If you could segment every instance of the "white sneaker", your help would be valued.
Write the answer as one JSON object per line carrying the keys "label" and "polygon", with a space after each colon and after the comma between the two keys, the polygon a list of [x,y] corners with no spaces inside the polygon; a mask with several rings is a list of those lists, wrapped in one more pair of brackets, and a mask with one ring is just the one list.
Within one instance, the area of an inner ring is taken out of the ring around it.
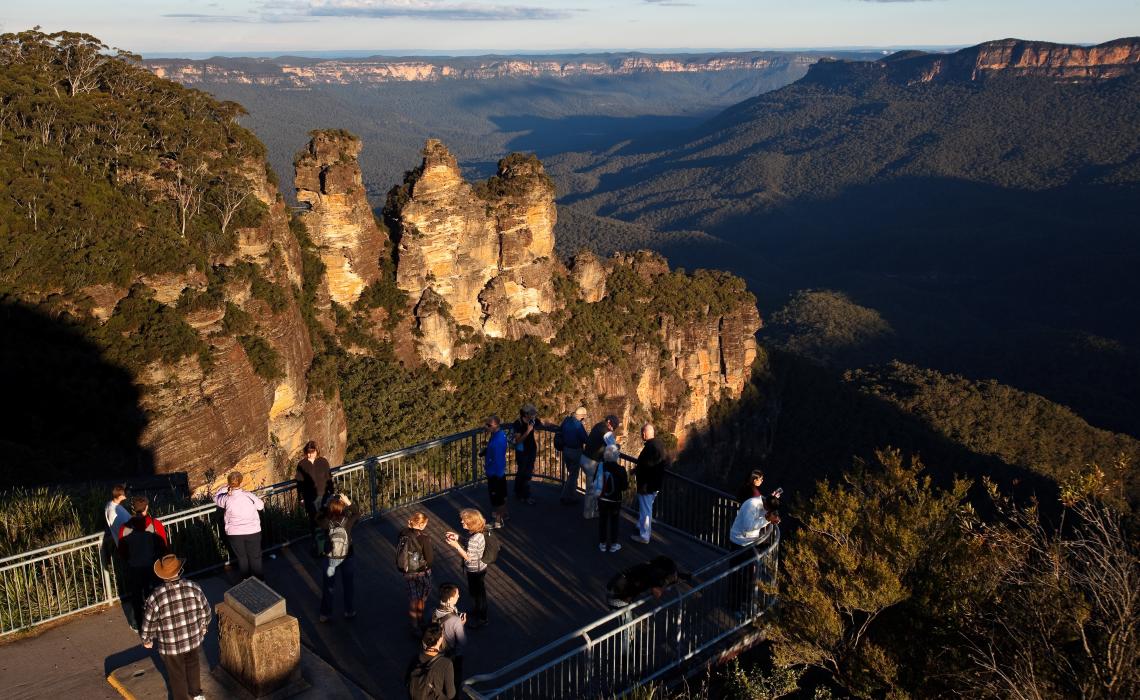
{"label": "white sneaker", "polygon": [[615,543],[611,545],[610,546],[608,551],[612,553],[612,552],[616,552],[620,550],[623,546],[619,543]]}
{"label": "white sneaker", "polygon": [[599,543],[598,547],[599,551],[604,552],[608,551],[607,550],[607,545],[604,543]]}
{"label": "white sneaker", "polygon": [[635,542],[642,544],[649,544],[650,540],[642,537],[638,534],[630,535],[630,539]]}

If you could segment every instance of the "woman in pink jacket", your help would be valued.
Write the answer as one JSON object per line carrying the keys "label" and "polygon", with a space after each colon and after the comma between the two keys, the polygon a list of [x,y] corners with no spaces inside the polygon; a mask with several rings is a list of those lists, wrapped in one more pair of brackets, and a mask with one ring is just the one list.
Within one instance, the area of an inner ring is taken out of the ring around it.
{"label": "woman in pink jacket", "polygon": [[241,488],[243,477],[242,473],[234,471],[227,478],[228,486],[218,492],[215,498],[217,505],[225,511],[224,521],[227,538],[237,560],[239,571],[243,579],[251,575],[261,579],[262,574],[261,524],[259,511],[264,510],[264,503],[258,496]]}

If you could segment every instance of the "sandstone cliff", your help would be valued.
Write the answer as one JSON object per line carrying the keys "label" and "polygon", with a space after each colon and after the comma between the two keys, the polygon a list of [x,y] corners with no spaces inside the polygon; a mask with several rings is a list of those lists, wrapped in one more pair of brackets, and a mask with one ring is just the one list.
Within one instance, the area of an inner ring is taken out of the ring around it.
{"label": "sandstone cliff", "polygon": [[973,82],[1000,77],[1034,77],[1073,82],[1115,79],[1140,72],[1140,38],[1125,38],[1090,47],[1008,39],[989,42],[948,54],[934,54],[917,51],[900,52],[875,62],[822,61],[810,69],[805,81],[835,86],[854,83],[884,81],[905,85],[936,82]]}
{"label": "sandstone cliff", "polygon": [[731,70],[759,71],[809,65],[819,57],[814,54],[741,52],[737,53],[664,55],[624,54],[528,57],[524,56],[499,56],[464,58],[380,58],[311,60],[288,57],[275,58],[215,58],[203,60],[152,59],[144,64],[158,76],[189,85],[216,83],[255,84],[294,88],[303,88],[322,85],[375,84],[394,82],[433,82],[445,80],[479,80],[517,78],[625,75],[652,73],[700,73]]}
{"label": "sandstone cliff", "polygon": [[528,335],[551,336],[552,328],[540,318],[555,308],[552,281],[555,213],[553,187],[537,160],[518,157],[503,159],[497,175],[477,189],[462,179],[455,157],[437,140],[427,141],[422,164],[390,195],[388,213],[396,242],[396,285],[410,296],[420,337],[420,357],[447,365],[470,354],[471,344],[455,344],[460,332],[475,339],[482,336],[516,338]]}
{"label": "sandstone cliff", "polygon": [[[137,378],[142,390],[142,406],[150,418],[141,442],[153,452],[157,472],[187,472],[192,490],[223,484],[227,472],[236,469],[246,473],[249,485],[269,484],[291,475],[290,465],[308,439],[316,440],[332,463],[337,464],[343,457],[346,434],[345,416],[337,395],[329,399],[308,390],[307,374],[314,357],[309,331],[291,294],[284,291],[300,283],[300,249],[288,225],[288,210],[261,165],[249,170],[254,195],[268,207],[269,213],[260,226],[238,230],[238,249],[226,259],[210,261],[215,265],[236,266],[242,263],[256,265],[257,273],[282,292],[271,303],[254,295],[252,280],[238,278],[225,282],[221,306],[207,305],[186,315],[186,320],[210,346],[211,363],[207,369],[190,357],[174,365],[153,363]],[[277,358],[278,373],[270,379],[258,373],[243,342],[226,331],[226,314],[246,313],[256,326],[244,330],[264,340]],[[156,300],[173,305],[182,294],[205,285],[205,277],[196,271],[179,278],[168,275],[156,289]]]}
{"label": "sandstone cliff", "polygon": [[357,158],[362,147],[360,140],[345,132],[331,131],[316,131],[306,148],[295,159],[295,182],[297,199],[305,209],[298,214],[319,250],[326,268],[327,290],[332,300],[343,305],[350,305],[358,299],[365,286],[377,280],[381,272],[379,259],[387,252],[387,238],[376,222],[364,191],[361,173]]}

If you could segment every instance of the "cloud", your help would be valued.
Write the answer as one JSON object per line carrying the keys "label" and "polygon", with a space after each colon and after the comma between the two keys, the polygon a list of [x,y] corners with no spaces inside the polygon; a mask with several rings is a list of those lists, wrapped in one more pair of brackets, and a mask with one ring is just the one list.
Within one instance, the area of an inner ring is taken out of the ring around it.
{"label": "cloud", "polygon": [[308,22],[317,20],[305,16],[264,14],[260,15],[233,15],[190,13],[168,13],[160,15],[164,18],[174,19],[197,23],[275,23]]}
{"label": "cloud", "polygon": [[688,7],[695,6],[695,3],[691,2],[684,2],[677,0],[643,0],[645,3],[652,4],[656,6],[679,7]]}
{"label": "cloud", "polygon": [[563,19],[571,16],[570,10],[554,9],[521,5],[487,4],[468,2],[450,2],[446,0],[292,0],[265,5],[263,15],[294,16],[311,18],[330,17],[355,18],[404,18],[447,21],[522,21]]}

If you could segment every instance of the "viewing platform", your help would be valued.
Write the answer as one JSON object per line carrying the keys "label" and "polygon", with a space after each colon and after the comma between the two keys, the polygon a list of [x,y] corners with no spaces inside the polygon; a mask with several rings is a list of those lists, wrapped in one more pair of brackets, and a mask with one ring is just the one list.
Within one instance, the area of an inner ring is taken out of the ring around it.
{"label": "viewing platform", "polygon": [[[571,698],[612,694],[703,661],[757,631],[754,625],[772,600],[754,588],[744,602],[730,588],[735,565],[725,555],[724,543],[737,506],[729,496],[676,475],[668,475],[658,503],[658,520],[649,546],[630,541],[636,530],[633,512],[623,512],[619,553],[599,552],[597,520],[583,520],[581,504],[560,505],[560,462],[547,433],[540,433],[540,453],[532,488],[536,506],[511,500],[509,524],[500,532],[503,549],[487,580],[491,624],[469,632],[464,667],[468,697]],[[285,597],[289,614],[299,618],[302,644],[365,694],[379,698],[404,698],[403,672],[418,646],[407,631],[407,589],[394,564],[396,535],[414,509],[430,516],[426,531],[435,546],[433,588],[448,580],[460,585],[460,610],[471,606],[459,555],[444,545],[444,531],[459,531],[458,510],[470,507],[489,513],[489,501],[477,454],[484,438],[480,432],[470,431],[336,469],[335,482],[370,516],[354,529],[357,618],[344,620],[340,583],[329,622],[318,622],[322,563],[312,553],[303,514],[298,517],[294,491],[287,483],[266,489],[265,544],[277,557],[265,560],[265,582]],[[94,600],[101,612],[75,618],[42,635],[0,645],[0,667],[17,697],[43,697],[64,678],[68,689],[99,687],[110,690],[103,676],[149,655],[139,647],[118,606]],[[87,602],[77,591],[98,589],[103,578],[115,572],[98,566],[98,548],[73,543],[35,552],[29,561],[0,561],[0,584],[13,591],[21,577],[33,576],[42,582],[68,577],[57,610]],[[215,604],[237,577],[220,569],[224,554],[212,505],[164,517],[175,548]],[[616,572],[663,554],[674,559],[682,571],[695,573],[693,581],[670,587],[660,599],[648,597],[615,612],[605,602],[605,584]],[[57,636],[85,638],[75,652],[89,666],[54,675],[50,670],[26,668],[19,660],[39,647],[52,654]],[[779,531],[772,527],[771,541],[757,549],[762,576],[774,579]],[[209,668],[217,664],[216,621],[204,647]],[[328,697],[360,697],[354,691],[329,689]],[[20,682],[26,674],[35,686]]]}

